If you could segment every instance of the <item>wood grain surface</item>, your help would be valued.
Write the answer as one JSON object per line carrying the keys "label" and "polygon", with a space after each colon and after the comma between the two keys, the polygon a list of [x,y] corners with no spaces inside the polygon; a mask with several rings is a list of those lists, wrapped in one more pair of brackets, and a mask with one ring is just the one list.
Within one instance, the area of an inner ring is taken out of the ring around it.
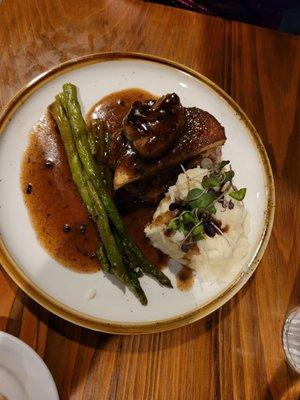
{"label": "wood grain surface", "polygon": [[21,87],[40,73],[66,60],[89,53],[107,51],[137,51],[158,55],[183,63],[207,76],[227,91],[243,108],[259,131],[270,157],[275,177],[277,204],[274,227],[268,248],[255,274],[246,286],[229,302],[215,313],[200,321],[184,328],[162,334],[123,337],[97,333],[76,327],[51,314],[24,295],[1,268],[0,273],[0,329],[19,337],[39,353],[53,374],[61,399],[84,400],[114,399],[161,400],[235,399],[239,400],[300,399],[300,378],[286,365],[281,344],[281,330],[286,313],[294,306],[300,304],[299,189],[300,131],[299,101],[300,39],[276,32],[137,0],[3,0],[0,7],[0,111]]}

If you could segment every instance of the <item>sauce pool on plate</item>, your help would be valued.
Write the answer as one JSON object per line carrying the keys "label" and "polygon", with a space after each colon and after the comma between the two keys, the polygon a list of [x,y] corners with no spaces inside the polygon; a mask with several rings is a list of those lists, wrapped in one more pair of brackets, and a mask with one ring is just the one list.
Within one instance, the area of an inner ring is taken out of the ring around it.
{"label": "sauce pool on plate", "polygon": [[[30,138],[28,146],[25,152],[21,168],[21,188],[31,221],[39,241],[42,246],[53,258],[66,267],[79,272],[97,272],[101,267],[94,255],[99,239],[95,225],[89,218],[88,214],[78,194],[72,179],[62,142],[53,120],[47,111],[30,133]],[[108,95],[95,104],[88,113],[87,120],[89,121],[94,118],[102,118],[108,126],[111,134],[121,127],[123,117],[130,108],[133,101],[143,101],[157,97],[143,90],[134,88],[125,90]],[[143,252],[156,267],[161,268],[167,265],[168,257],[152,246],[144,235],[144,226],[152,220],[154,209],[137,207],[132,211],[127,211],[124,216],[124,222],[127,229]]]}
{"label": "sauce pool on plate", "polygon": [[92,119],[99,118],[105,121],[110,133],[116,132],[118,130],[122,127],[123,118],[129,110],[131,106],[134,101],[140,101],[142,102],[151,99],[156,99],[156,96],[148,92],[141,89],[135,88],[131,88],[120,91],[112,93],[104,97],[100,100],[92,107],[88,113],[87,118],[88,122]]}
{"label": "sauce pool on plate", "polygon": [[79,197],[71,176],[61,139],[50,116],[47,112],[36,125],[30,135],[29,144],[25,152],[21,169],[21,187],[34,230],[42,247],[55,259],[64,266],[80,272],[94,272],[99,270],[99,265],[93,257],[99,240],[93,223],[89,218],[86,210]]}

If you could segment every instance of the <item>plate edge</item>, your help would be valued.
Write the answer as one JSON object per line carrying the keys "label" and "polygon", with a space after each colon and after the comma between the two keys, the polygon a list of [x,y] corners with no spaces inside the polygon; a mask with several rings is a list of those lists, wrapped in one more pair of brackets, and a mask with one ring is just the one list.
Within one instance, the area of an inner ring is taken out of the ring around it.
{"label": "plate edge", "polygon": [[245,271],[238,275],[233,283],[228,287],[214,300],[182,315],[149,323],[131,323],[127,324],[113,323],[100,319],[86,316],[64,305],[42,291],[21,271],[8,252],[0,235],[0,262],[9,275],[26,294],[48,310],[62,318],[81,326],[98,331],[120,334],[143,334],[159,332],[174,329],[193,322],[202,318],[214,311],[231,299],[246,283],[255,270],[264,253],[270,237],[273,224],[275,205],[275,192],[273,174],[268,156],[261,139],[252,123],[237,103],[220,87],[206,77],[194,70],[179,63],[160,57],[142,53],[122,52],[111,52],[107,53],[95,53],[67,61],[39,75],[22,88],[10,101],[1,114],[0,119],[0,135],[2,133],[16,111],[33,92],[53,78],[62,74],[67,70],[79,67],[83,65],[93,64],[101,61],[131,59],[145,60],[162,64],[178,69],[205,83],[222,97],[241,118],[251,134],[261,158],[268,191],[264,230],[261,236],[259,244],[251,262]]}

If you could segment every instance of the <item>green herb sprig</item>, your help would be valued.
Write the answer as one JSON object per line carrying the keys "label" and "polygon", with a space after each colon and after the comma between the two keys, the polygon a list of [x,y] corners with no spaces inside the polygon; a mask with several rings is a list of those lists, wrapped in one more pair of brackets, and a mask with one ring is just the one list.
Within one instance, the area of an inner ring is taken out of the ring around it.
{"label": "green herb sprig", "polygon": [[216,229],[216,225],[213,221],[213,216],[217,211],[215,206],[218,201],[226,208],[230,202],[229,210],[234,207],[232,202],[225,201],[224,196],[227,193],[232,198],[239,201],[243,200],[246,194],[246,188],[236,189],[232,182],[234,176],[234,172],[231,168],[228,170],[223,170],[231,161],[225,160],[215,165],[209,173],[203,177],[201,184],[201,188],[194,188],[190,190],[187,195],[187,200],[181,209],[179,214],[168,223],[167,229],[173,231],[178,231],[184,233],[184,238],[183,242],[186,244],[191,244],[203,239],[207,236],[213,236],[217,233],[220,234],[220,229]]}
{"label": "green herb sprig", "polygon": [[241,201],[243,200],[246,194],[246,188],[240,188],[242,189],[231,191],[229,194],[229,196],[236,200]]}

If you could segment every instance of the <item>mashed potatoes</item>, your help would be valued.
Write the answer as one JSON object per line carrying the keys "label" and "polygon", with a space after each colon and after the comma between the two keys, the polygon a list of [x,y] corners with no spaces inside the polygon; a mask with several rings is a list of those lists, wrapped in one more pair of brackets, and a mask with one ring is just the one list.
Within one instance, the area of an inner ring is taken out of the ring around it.
{"label": "mashed potatoes", "polygon": [[179,231],[168,234],[167,225],[175,215],[169,209],[169,205],[174,202],[182,201],[186,201],[189,190],[196,188],[201,188],[202,178],[210,172],[208,170],[197,167],[180,174],[175,185],[170,187],[164,198],[160,203],[153,217],[152,223],[145,227],[145,235],[150,239],[152,245],[179,262],[199,272],[204,279],[225,271],[230,265],[244,257],[248,249],[248,243],[247,236],[249,224],[248,219],[248,214],[244,207],[242,202],[233,199],[225,194],[225,200],[233,202],[233,208],[224,208],[218,201],[215,205],[217,211],[213,218],[221,222],[221,232],[213,237],[205,236],[205,238],[196,242],[186,253],[181,250],[181,245],[184,239],[184,233]]}

